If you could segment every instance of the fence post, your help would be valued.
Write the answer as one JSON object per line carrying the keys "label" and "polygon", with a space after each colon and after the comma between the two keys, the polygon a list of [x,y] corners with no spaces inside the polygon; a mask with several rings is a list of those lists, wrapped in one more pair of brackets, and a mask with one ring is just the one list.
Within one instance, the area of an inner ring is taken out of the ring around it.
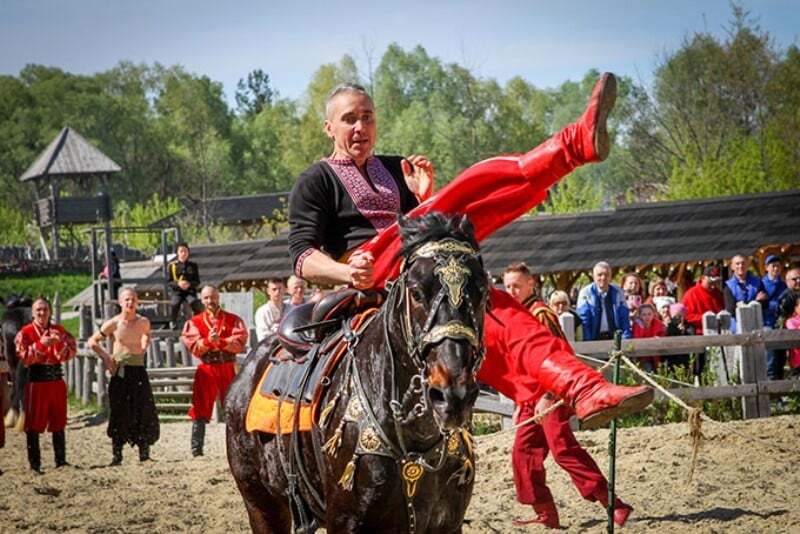
{"label": "fence post", "polygon": [[95,358],[96,362],[95,366],[96,378],[96,394],[97,404],[101,411],[105,409],[107,394],[107,388],[104,361],[100,358]]}
{"label": "fence post", "polygon": [[[511,417],[503,416],[501,418],[501,430],[505,430],[509,429],[513,427],[513,420]],[[498,393],[498,395],[500,402],[511,404],[513,405],[513,401],[507,397],[502,394]]]}
{"label": "fence post", "polygon": [[61,324],[61,299],[60,292],[56,291],[53,300],[53,319],[56,324]]}
{"label": "fence post", "polygon": [[[737,364],[736,351],[735,347],[721,347],[719,360],[716,361],[715,373],[716,377],[715,385],[728,385],[732,383],[735,372],[738,368]],[[718,328],[720,334],[726,334],[731,333],[732,318],[729,312],[722,310],[717,314],[716,320]]]}
{"label": "fence post", "polygon": [[75,382],[73,388],[73,392],[77,398],[81,398],[83,390],[83,358],[81,355],[77,355],[73,360],[75,361]]}
{"label": "fence post", "polygon": [[81,401],[84,406],[88,404],[90,400],[92,377],[92,363],[90,358],[85,355],[81,357],[83,361],[83,373],[81,397]]}
{"label": "fence post", "polygon": [[564,312],[558,318],[561,328],[564,333],[566,338],[573,346],[575,342],[575,318],[572,313]]}
{"label": "fence post", "polygon": [[160,348],[160,339],[153,338],[150,342],[150,352],[149,350],[150,357],[148,362],[148,366],[152,368],[156,368],[161,366],[163,359]]}
{"label": "fence post", "polygon": [[[766,371],[766,352],[763,337],[763,319],[760,303],[755,301],[745,305],[737,307],[736,314],[737,326],[739,333],[750,334],[756,343],[746,346],[739,347],[742,384],[756,384],[757,389],[759,382],[765,382],[767,378]],[[769,394],[760,394],[755,397],[742,397],[743,415],[745,419],[770,416]]]}
{"label": "fence post", "polygon": [[175,342],[174,338],[169,337],[164,338],[166,358],[167,367],[171,368],[176,366],[175,348],[174,344]]}

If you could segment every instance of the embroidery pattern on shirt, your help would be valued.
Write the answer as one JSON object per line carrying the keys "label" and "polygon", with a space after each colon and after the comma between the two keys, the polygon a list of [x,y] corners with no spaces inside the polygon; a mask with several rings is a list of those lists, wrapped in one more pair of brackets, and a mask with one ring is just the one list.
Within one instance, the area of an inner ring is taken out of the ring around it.
{"label": "embroidery pattern on shirt", "polygon": [[397,214],[401,209],[399,189],[393,177],[377,157],[370,157],[366,163],[366,170],[373,183],[375,189],[373,189],[361,174],[352,160],[326,158],[326,162],[330,165],[345,188],[359,211],[378,231],[395,223]]}

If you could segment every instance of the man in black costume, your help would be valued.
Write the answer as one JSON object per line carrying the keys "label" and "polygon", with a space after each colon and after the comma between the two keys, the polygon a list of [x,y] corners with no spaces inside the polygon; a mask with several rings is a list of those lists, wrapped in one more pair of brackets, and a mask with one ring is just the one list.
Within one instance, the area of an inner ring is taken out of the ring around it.
{"label": "man in black costume", "polygon": [[196,295],[200,284],[199,269],[196,263],[189,260],[190,251],[187,243],[183,242],[177,245],[176,250],[177,258],[168,264],[169,286],[173,294],[170,301],[171,311],[170,319],[173,327],[177,326],[177,318],[181,307],[184,302],[188,303],[195,314],[201,312],[204,307]]}
{"label": "man in black costume", "polygon": [[[119,303],[122,309],[121,313],[106,321],[98,332],[89,339],[89,347],[101,357],[112,376],[109,383],[109,395],[110,413],[107,434],[112,440],[112,465],[121,465],[123,446],[127,443],[138,446],[140,462],[150,460],[149,447],[159,439],[159,423],[149,380],[145,365],[145,355],[150,339],[150,324],[148,319],[137,314],[138,297],[133,289],[125,288],[120,291]],[[113,335],[113,353],[109,354],[102,346],[102,339]]]}

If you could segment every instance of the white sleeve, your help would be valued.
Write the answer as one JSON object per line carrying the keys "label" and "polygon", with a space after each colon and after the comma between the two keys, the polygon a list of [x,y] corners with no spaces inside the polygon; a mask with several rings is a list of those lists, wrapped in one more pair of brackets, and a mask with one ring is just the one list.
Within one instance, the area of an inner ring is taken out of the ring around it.
{"label": "white sleeve", "polygon": [[267,303],[258,308],[255,314],[254,320],[256,332],[256,337],[259,342],[272,333],[269,327],[267,319]]}

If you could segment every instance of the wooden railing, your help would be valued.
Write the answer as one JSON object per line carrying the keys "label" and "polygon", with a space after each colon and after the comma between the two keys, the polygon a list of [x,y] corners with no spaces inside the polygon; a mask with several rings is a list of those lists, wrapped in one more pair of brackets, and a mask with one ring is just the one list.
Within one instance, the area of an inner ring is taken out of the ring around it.
{"label": "wooden railing", "polygon": [[[722,347],[726,366],[730,370],[736,369],[741,383],[730,383],[722,369],[722,362],[717,362],[717,383],[713,386],[670,388],[669,392],[686,401],[741,397],[744,418],[763,417],[770,415],[769,394],[800,393],[800,380],[768,381],[766,374],[766,349],[800,347],[800,331],[764,329],[761,320],[760,306],[756,302],[737,309],[738,334],[729,333],[730,317],[725,311],[717,315],[708,312],[704,318],[704,335],[623,340],[622,353],[634,360],[644,356],[700,353],[711,347]],[[177,331],[156,330],[147,353],[147,365],[159,412],[165,415],[183,413],[188,409],[195,369],[193,359],[179,340]],[[101,406],[106,404],[106,380],[101,361],[82,345],[77,357],[66,365],[66,378],[69,389],[85,403],[94,402]],[[499,395],[482,392],[476,403],[476,411],[495,413],[509,419],[514,409],[513,402]],[[611,341],[572,342],[576,354],[603,360],[611,353]],[[574,332],[571,315],[566,314],[560,318],[565,332]]]}

